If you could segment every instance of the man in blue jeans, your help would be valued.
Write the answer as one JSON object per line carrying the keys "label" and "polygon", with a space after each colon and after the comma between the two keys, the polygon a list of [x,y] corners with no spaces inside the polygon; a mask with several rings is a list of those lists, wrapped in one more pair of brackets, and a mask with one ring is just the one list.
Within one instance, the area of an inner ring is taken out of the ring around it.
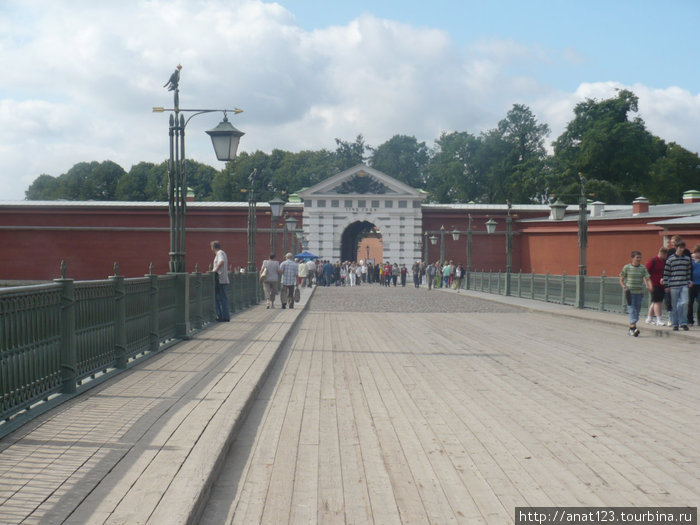
{"label": "man in blue jeans", "polygon": [[221,249],[219,241],[211,241],[211,248],[215,255],[212,270],[215,276],[216,283],[215,298],[216,320],[219,322],[230,322],[230,314],[227,293],[227,287],[229,283],[228,268],[228,262],[226,253]]}
{"label": "man in blue jeans", "polygon": [[666,261],[662,283],[670,297],[672,308],[670,312],[671,323],[675,331],[679,331],[679,325],[684,330],[689,330],[688,326],[687,305],[688,307],[689,287],[693,287],[692,274],[692,264],[690,256],[685,255],[685,242],[680,240],[675,243],[675,253],[670,253]]}

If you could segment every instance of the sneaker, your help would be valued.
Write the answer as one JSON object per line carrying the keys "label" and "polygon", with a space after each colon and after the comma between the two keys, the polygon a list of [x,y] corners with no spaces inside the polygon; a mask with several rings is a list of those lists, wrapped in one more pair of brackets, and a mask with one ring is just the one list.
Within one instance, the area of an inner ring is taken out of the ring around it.
{"label": "sneaker", "polygon": [[646,323],[648,324],[652,324],[653,322],[652,317],[647,317],[645,320]]}
{"label": "sneaker", "polygon": [[673,331],[678,331],[679,329],[679,327],[677,326],[673,326]]}
{"label": "sneaker", "polygon": [[635,329],[631,328],[629,328],[628,333],[628,335],[634,335]]}
{"label": "sneaker", "polygon": [[658,326],[665,326],[666,324],[666,323],[659,319],[660,320],[657,320],[655,324]]}
{"label": "sneaker", "polygon": [[672,320],[671,322],[670,320],[665,324],[668,326],[673,326]]}
{"label": "sneaker", "polygon": [[681,324],[681,328],[685,331],[688,331],[689,329],[688,325],[684,324],[682,326]]}
{"label": "sneaker", "polygon": [[640,330],[636,328],[635,328],[633,332],[633,336],[636,337],[638,337],[640,333]]}

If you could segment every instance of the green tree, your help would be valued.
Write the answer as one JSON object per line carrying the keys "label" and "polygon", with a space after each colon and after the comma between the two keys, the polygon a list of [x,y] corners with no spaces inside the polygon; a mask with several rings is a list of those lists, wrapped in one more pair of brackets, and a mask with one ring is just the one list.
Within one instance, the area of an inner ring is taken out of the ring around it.
{"label": "green tree", "polygon": [[479,139],[466,132],[443,132],[435,142],[435,146],[431,153],[425,189],[430,193],[429,199],[434,202],[445,203],[474,200],[478,199],[481,192],[481,183],[478,168],[473,163],[479,147]]}
{"label": "green tree", "polygon": [[159,164],[152,167],[147,173],[147,178],[145,188],[145,200],[150,201],[155,201],[160,202],[168,200],[168,161],[164,161]]}
{"label": "green tree", "polygon": [[[551,178],[553,192],[561,194],[577,193],[570,191],[578,186],[578,173],[583,173],[590,187],[597,186],[604,194],[596,194],[596,198],[609,203],[629,203],[647,187],[650,180],[650,168],[657,159],[659,153],[655,145],[653,136],[647,131],[642,118],[629,119],[629,114],[638,110],[638,97],[628,90],[619,90],[617,97],[600,101],[589,99],[576,105],[574,111],[575,117],[567,126],[564,132],[554,143],[554,165],[557,175]],[[600,184],[595,181],[604,181],[610,184]]]}
{"label": "green tree", "polygon": [[338,172],[348,169],[360,163],[364,163],[367,158],[366,155],[370,148],[365,142],[363,137],[360,133],[356,138],[354,143],[350,143],[336,138],[335,140],[337,147],[335,153],[336,167]]}
{"label": "green tree", "polygon": [[212,186],[216,175],[218,173],[216,169],[208,165],[192,160],[185,160],[186,174],[186,185],[193,190],[196,201],[209,201],[213,200],[213,190]]}
{"label": "green tree", "polygon": [[650,180],[644,189],[643,195],[654,203],[672,203],[681,202],[683,192],[693,189],[700,189],[700,158],[697,153],[691,152],[675,143],[670,143],[665,149],[665,154],[658,159],[651,168]]}
{"label": "green tree", "polygon": [[26,200],[54,200],[60,198],[58,195],[59,191],[59,182],[57,178],[47,174],[42,174],[34,180],[25,193]]}
{"label": "green tree", "polygon": [[87,178],[90,190],[90,194],[89,199],[104,201],[112,201],[116,199],[116,191],[119,180],[126,172],[121,166],[108,160],[101,163],[91,163],[92,171]]}
{"label": "green tree", "polygon": [[504,119],[499,122],[498,129],[501,138],[506,144],[508,149],[505,168],[506,173],[505,191],[509,199],[514,202],[535,202],[540,203],[546,201],[547,195],[545,172],[545,161],[547,156],[545,148],[545,140],[550,131],[548,124],[540,124],[527,106],[515,104]]}
{"label": "green tree", "polygon": [[153,200],[148,198],[147,189],[149,178],[153,176],[153,171],[157,165],[149,162],[141,162],[131,167],[130,171],[119,179],[116,190],[116,200],[123,201],[144,201]]}
{"label": "green tree", "polygon": [[389,175],[415,188],[425,189],[427,177],[426,172],[429,160],[429,150],[424,142],[419,143],[415,137],[403,135],[396,135],[373,150],[369,161],[372,167]]}

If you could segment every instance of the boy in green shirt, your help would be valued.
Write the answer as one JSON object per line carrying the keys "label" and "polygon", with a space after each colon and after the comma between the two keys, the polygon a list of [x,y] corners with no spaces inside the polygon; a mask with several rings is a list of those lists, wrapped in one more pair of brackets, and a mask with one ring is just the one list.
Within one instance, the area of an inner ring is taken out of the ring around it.
{"label": "boy in green shirt", "polygon": [[620,284],[624,291],[628,306],[629,320],[629,335],[638,336],[640,332],[636,325],[638,320],[642,302],[644,290],[644,286],[651,291],[652,289],[650,275],[645,266],[641,265],[642,254],[638,251],[632,251],[631,256],[631,263],[624,266],[620,274]]}

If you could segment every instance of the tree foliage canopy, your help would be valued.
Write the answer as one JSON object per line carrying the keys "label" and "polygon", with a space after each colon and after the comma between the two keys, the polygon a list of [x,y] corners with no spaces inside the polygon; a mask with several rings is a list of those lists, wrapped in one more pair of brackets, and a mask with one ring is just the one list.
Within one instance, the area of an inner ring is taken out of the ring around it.
{"label": "tree foliage canopy", "polygon": [[[611,204],[628,203],[642,194],[654,203],[679,202],[684,191],[700,188],[700,156],[674,143],[668,144],[648,131],[642,119],[632,115],[638,111],[638,97],[629,90],[620,90],[615,97],[603,100],[588,99],[576,105],[573,118],[552,145],[552,153],[547,152],[546,143],[550,130],[548,125],[539,122],[527,106],[515,104],[495,128],[481,132],[478,136],[463,131],[443,132],[430,147],[412,136],[397,135],[375,148],[366,144],[361,134],[351,142],[335,138],[336,150],[290,152],[276,149],[271,152],[242,153],[221,170],[190,160],[186,161],[187,183],[199,201],[244,201],[252,185],[257,200],[264,201],[296,192],[360,163],[365,163],[413,187],[429,192],[431,202],[447,203],[458,202],[502,203],[508,200],[521,203],[546,203],[558,198],[571,202],[579,192],[579,172],[585,176],[587,192],[594,194],[596,199]],[[26,198],[34,200],[95,200],[166,201],[168,187],[167,162],[156,164],[141,161],[127,172],[113,161],[78,163],[61,176],[39,175],[26,192]]]}

